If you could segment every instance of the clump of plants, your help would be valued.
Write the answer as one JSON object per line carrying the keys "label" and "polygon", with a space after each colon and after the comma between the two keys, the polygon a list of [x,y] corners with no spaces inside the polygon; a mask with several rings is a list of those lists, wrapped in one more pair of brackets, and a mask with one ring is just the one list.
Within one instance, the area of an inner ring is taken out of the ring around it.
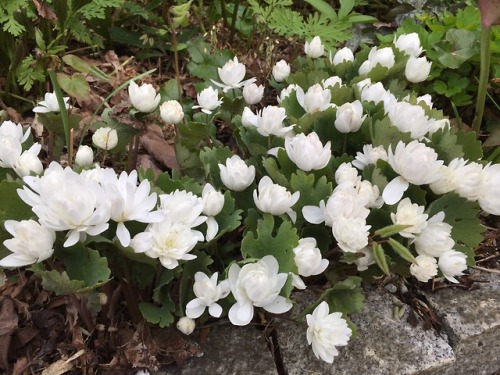
{"label": "clump of plants", "polygon": [[[307,323],[307,339],[317,357],[330,363],[338,353],[337,346],[347,346],[356,329],[348,317],[363,308],[362,280],[372,281],[391,274],[426,282],[435,278],[455,283],[474,262],[474,248],[481,242],[484,229],[477,215],[500,215],[500,166],[483,160],[482,146],[474,132],[456,131],[428,95],[420,96],[416,86],[428,78],[431,69],[417,33],[400,35],[393,44],[354,53],[346,47],[328,54],[318,36],[305,43],[305,55],[293,62],[279,61],[273,68],[270,82],[259,85],[254,77],[246,77],[246,67],[235,57],[227,62],[208,80],[199,85],[196,106],[159,95],[152,85],[129,83],[131,120],[154,119],[158,112],[164,124],[175,131],[175,149],[179,168],[155,176],[152,170],[118,172],[105,166],[111,152],[120,143],[119,124],[110,120],[94,128],[93,147],[84,145],[77,149],[72,168],[54,160],[44,171],[38,156],[40,146],[22,126],[6,120],[0,127],[1,195],[6,203],[0,218],[4,223],[1,266],[7,268],[27,267],[41,278],[44,289],[79,299],[79,312],[90,330],[96,324],[100,310],[110,298],[95,298],[107,283],[120,283],[131,318],[136,324],[144,319],[163,328],[175,324],[187,335],[211,318],[227,317],[233,325],[248,325],[259,310],[269,319],[278,319],[294,307],[294,291],[319,286],[316,301],[297,315]],[[65,117],[68,111],[61,94],[46,96],[35,110]],[[270,86],[278,91],[277,105],[259,105]]]}

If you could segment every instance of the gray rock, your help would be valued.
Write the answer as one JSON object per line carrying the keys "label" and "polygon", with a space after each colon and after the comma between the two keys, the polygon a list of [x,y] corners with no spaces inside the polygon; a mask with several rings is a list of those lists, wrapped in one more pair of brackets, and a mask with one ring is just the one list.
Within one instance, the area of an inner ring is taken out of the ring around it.
{"label": "gray rock", "polygon": [[431,306],[441,319],[456,357],[456,363],[442,372],[443,375],[480,374],[489,375],[500,369],[500,276],[489,273],[476,273],[478,280],[486,281],[486,283],[478,283],[480,289],[468,291],[457,288],[446,288],[433,293],[427,293],[426,296]]}
{"label": "gray rock", "polygon": [[188,359],[186,363],[179,367],[174,367],[158,373],[157,375],[185,374],[192,375],[212,375],[216,374],[227,375],[233,374],[268,375],[277,375],[275,363],[267,345],[264,332],[258,331],[254,326],[236,327],[227,322],[227,324],[215,326],[211,328],[206,340],[203,344],[199,344],[204,354],[200,357]]}
{"label": "gray rock", "polygon": [[[348,346],[339,348],[339,356],[335,358],[334,363],[330,364],[316,358],[311,348],[306,342],[306,326],[295,325],[289,322],[284,323],[278,327],[278,339],[282,354],[284,365],[289,375],[310,374],[343,374],[356,375],[367,374],[376,375],[425,374],[442,373],[444,368],[454,362],[455,358],[452,350],[446,341],[431,330],[424,331],[420,325],[414,328],[407,322],[408,312],[407,310],[399,320],[392,317],[393,297],[384,290],[370,290],[367,294],[363,313],[351,316],[358,329],[358,335],[356,339],[351,339]],[[295,295],[293,299],[304,307],[315,299],[306,292]]]}

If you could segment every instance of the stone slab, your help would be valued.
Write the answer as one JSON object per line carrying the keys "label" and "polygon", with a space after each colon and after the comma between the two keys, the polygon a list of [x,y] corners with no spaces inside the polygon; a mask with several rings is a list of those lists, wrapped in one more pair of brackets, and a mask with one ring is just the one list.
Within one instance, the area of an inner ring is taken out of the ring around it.
{"label": "stone slab", "polygon": [[442,375],[460,375],[464,374],[489,375],[500,369],[500,275],[483,272],[475,272],[476,280],[486,281],[477,283],[480,289],[467,291],[457,288],[446,288],[433,293],[425,293],[429,303],[441,319],[456,357],[456,363],[446,369]]}
{"label": "stone slab", "polygon": [[265,340],[264,332],[258,330],[252,326],[239,327],[233,326],[228,321],[227,324],[215,326],[211,328],[204,343],[200,345],[203,355],[196,358],[191,358],[185,362],[182,366],[169,369],[162,371],[155,375],[194,375],[230,375],[234,374],[243,375],[277,375],[276,367],[270,351]]}
{"label": "stone slab", "polygon": [[[356,375],[419,375],[438,374],[455,361],[455,356],[449,344],[433,330],[424,330],[421,326],[413,327],[407,322],[408,310],[399,320],[392,317],[394,297],[384,290],[372,290],[366,292],[365,306],[363,312],[351,317],[358,328],[358,335],[356,339],[351,339],[348,346],[339,348],[339,356],[335,358],[334,363],[330,364],[316,358],[306,339],[306,326],[299,326],[287,321],[278,327],[278,340],[282,354],[284,366],[289,375],[315,374]],[[315,298],[303,291],[300,295],[296,294],[293,299],[303,306],[313,302]]]}

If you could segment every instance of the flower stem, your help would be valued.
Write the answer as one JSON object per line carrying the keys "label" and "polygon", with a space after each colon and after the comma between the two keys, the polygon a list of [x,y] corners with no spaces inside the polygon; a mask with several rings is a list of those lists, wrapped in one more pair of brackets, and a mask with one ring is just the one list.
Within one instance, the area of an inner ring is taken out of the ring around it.
{"label": "flower stem", "polygon": [[490,46],[491,28],[483,25],[481,31],[481,51],[480,74],[477,98],[476,105],[476,110],[472,126],[472,130],[479,136],[479,133],[484,111],[485,101],[487,91],[487,87],[489,75],[490,53]]}

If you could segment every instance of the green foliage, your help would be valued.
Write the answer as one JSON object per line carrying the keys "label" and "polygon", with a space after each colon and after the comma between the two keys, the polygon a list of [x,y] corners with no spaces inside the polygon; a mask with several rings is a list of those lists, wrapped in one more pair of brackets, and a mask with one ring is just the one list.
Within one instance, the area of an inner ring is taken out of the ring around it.
{"label": "green foliage", "polygon": [[249,0],[248,2],[254,14],[258,16],[257,20],[273,31],[286,37],[297,36],[302,39],[309,40],[318,35],[324,44],[331,49],[338,43],[346,40],[350,38],[352,34],[351,28],[354,23],[367,23],[377,21],[372,17],[362,15],[352,12],[355,3],[354,0],[344,0],[340,1],[340,9],[337,11],[326,2],[321,0],[308,0],[307,2],[315,8],[318,12],[309,12],[306,18],[301,12],[291,9],[292,2],[288,0],[265,0],[265,4],[261,4],[255,0]]}
{"label": "green foliage", "polygon": [[298,273],[292,250],[298,245],[299,238],[297,234],[297,230],[293,227],[291,221],[283,221],[274,234],[275,220],[271,214],[264,214],[264,218],[258,220],[257,228],[255,232],[248,231],[245,235],[241,243],[241,252],[244,257],[250,257],[259,259],[267,255],[272,255],[277,259],[280,266],[280,272],[289,272]]}
{"label": "green foliage", "polygon": [[4,180],[0,182],[0,196],[2,200],[2,203],[0,207],[0,222],[10,219],[11,220],[25,220],[29,219],[34,215],[30,207],[21,200],[17,193],[18,188],[19,189],[23,187],[19,182]]}

